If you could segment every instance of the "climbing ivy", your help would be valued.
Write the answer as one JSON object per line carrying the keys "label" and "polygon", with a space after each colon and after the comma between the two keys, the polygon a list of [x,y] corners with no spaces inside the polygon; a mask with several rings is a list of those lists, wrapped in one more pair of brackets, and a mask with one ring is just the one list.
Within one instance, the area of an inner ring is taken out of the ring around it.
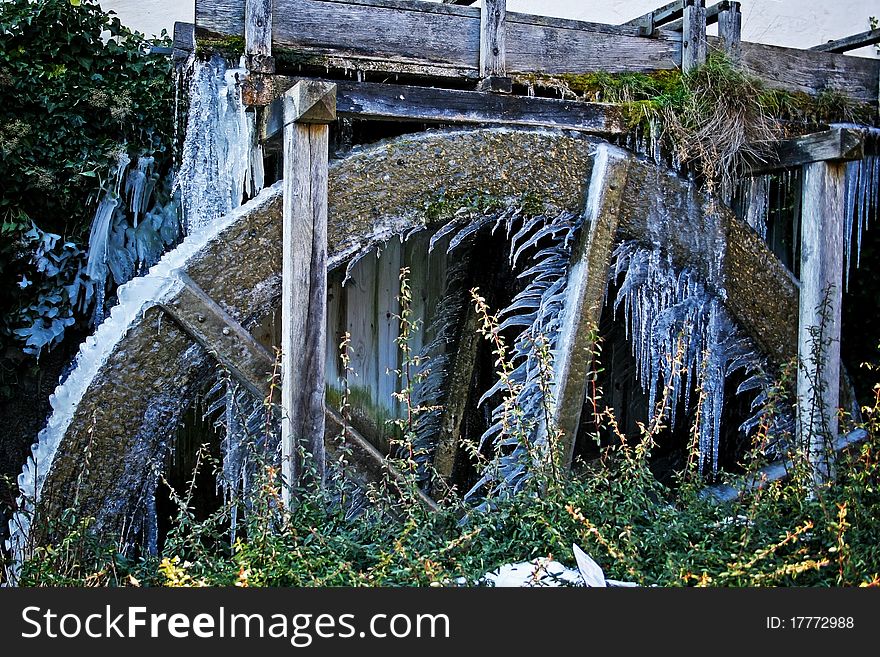
{"label": "climbing ivy", "polygon": [[[83,317],[84,307],[90,299],[90,288],[82,273],[89,227],[103,188],[122,152],[133,160],[144,153],[156,157],[154,170],[164,177],[170,169],[173,125],[173,89],[169,57],[149,53],[154,42],[122,25],[117,17],[103,11],[95,0],[10,0],[0,4],[0,167],[0,274],[7,282],[0,290],[0,353],[4,354],[3,370],[9,367],[9,354],[38,354],[42,348],[57,343],[65,329]],[[168,46],[167,34],[158,41]]]}

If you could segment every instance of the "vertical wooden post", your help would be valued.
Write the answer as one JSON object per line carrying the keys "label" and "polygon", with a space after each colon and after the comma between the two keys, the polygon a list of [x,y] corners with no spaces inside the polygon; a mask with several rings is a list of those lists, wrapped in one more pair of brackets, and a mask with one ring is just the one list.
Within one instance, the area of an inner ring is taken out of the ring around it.
{"label": "vertical wooden post", "polygon": [[832,468],[830,444],[837,437],[840,372],[840,341],[844,236],[843,232],[845,164],[837,161],[821,161],[804,165],[803,175],[799,318],[797,404],[798,431],[801,445],[808,449],[816,483],[820,484],[830,478]]}
{"label": "vertical wooden post", "polygon": [[308,484],[322,484],[325,470],[324,435],[324,419],[327,289],[327,238],[328,124],[335,120],[335,84],[309,80],[299,82],[284,95],[284,172],[283,205],[282,320],[281,350],[282,354],[281,410],[282,414],[282,472],[285,482],[283,493],[285,503],[290,506],[295,488]]}
{"label": "vertical wooden post", "polygon": [[245,46],[246,66],[249,72],[268,74],[273,74],[275,70],[274,60],[272,56],[272,14],[273,4],[272,0],[247,0],[245,7]]}
{"label": "vertical wooden post", "polygon": [[725,3],[726,7],[719,14],[718,31],[723,50],[732,62],[738,62],[741,58],[741,36],[742,24],[741,3],[732,1]]}
{"label": "vertical wooden post", "polygon": [[684,0],[683,15],[682,56],[682,70],[686,73],[704,64],[707,56],[706,17],[705,0]]}
{"label": "vertical wooden post", "polygon": [[506,6],[506,0],[482,0],[481,17],[480,50],[479,68],[481,80],[479,90],[507,93],[512,92],[512,80],[507,77],[506,66],[506,43],[505,38]]}

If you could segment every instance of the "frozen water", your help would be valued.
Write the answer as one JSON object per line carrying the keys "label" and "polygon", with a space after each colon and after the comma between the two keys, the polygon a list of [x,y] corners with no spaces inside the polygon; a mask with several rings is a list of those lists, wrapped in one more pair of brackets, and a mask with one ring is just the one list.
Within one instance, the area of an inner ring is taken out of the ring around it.
{"label": "frozen water", "polygon": [[252,197],[263,188],[263,167],[262,148],[257,139],[254,113],[246,112],[241,97],[240,78],[245,73],[244,69],[227,69],[223,58],[215,57],[208,62],[196,61],[192,63],[189,86],[189,112],[178,181],[181,192],[183,217],[188,234],[199,230],[240,205],[245,196]]}

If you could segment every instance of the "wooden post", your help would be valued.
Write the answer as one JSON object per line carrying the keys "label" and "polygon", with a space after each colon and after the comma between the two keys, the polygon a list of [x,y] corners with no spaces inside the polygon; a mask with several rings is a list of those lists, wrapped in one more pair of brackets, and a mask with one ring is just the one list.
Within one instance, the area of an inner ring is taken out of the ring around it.
{"label": "wooden post", "polygon": [[329,123],[335,120],[335,84],[309,80],[298,83],[284,95],[284,178],[283,201],[282,320],[281,350],[282,354],[281,409],[282,413],[282,473],[285,483],[283,494],[285,502],[289,507],[295,488],[310,483],[322,484],[325,469],[324,431],[325,364],[326,340],[328,139]]}
{"label": "wooden post", "polygon": [[512,92],[512,80],[507,77],[506,66],[505,24],[506,18],[506,0],[482,0],[480,27],[480,42],[479,69],[481,80],[479,89],[483,91],[493,91],[507,93]]}
{"label": "wooden post", "polygon": [[837,438],[840,371],[840,341],[844,237],[843,226],[845,178],[846,165],[839,161],[822,161],[804,165],[803,177],[798,355],[797,414],[800,445],[808,449],[816,484],[822,484],[831,476],[832,468],[830,445]]}
{"label": "wooden post", "polygon": [[683,17],[682,52],[682,70],[686,73],[704,64],[707,56],[706,19],[705,0],[684,0]]}
{"label": "wooden post", "polygon": [[275,70],[274,60],[272,56],[272,18],[273,0],[247,0],[245,7],[245,46],[246,66],[249,72],[264,74],[273,74]]}
{"label": "wooden post", "polygon": [[719,14],[718,32],[720,37],[723,51],[732,62],[738,62],[741,57],[741,40],[742,18],[740,2],[727,2]]}
{"label": "wooden post", "polygon": [[602,143],[597,148],[592,171],[582,229],[573,247],[567,293],[562,318],[561,335],[554,361],[556,379],[554,392],[556,405],[555,413],[556,425],[562,431],[561,464],[565,470],[571,468],[576,438],[587,391],[588,377],[593,359],[593,349],[602,309],[604,305],[609,267],[617,233],[621,204],[632,160],[630,155],[618,148]]}

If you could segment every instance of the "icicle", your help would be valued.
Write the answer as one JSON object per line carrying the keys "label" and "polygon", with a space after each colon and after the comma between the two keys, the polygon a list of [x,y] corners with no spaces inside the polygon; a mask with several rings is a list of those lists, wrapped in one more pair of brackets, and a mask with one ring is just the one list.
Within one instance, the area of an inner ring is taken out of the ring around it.
{"label": "icicle", "polygon": [[[743,371],[760,383],[761,391],[770,386],[769,378],[763,375],[765,364],[754,344],[742,334],[715,294],[711,293],[692,269],[686,268],[677,273],[668,258],[663,256],[657,248],[645,249],[635,242],[625,242],[615,250],[610,276],[613,282],[623,276],[614,304],[615,314],[622,305],[625,325],[636,364],[636,374],[649,399],[649,422],[653,422],[659,413],[668,414],[673,425],[681,403],[686,413],[690,407],[690,391],[698,382],[701,390],[699,445],[701,466],[717,470],[725,381],[734,371]],[[665,403],[658,409],[661,397]],[[660,397],[665,389],[668,396]]]}
{"label": "icicle", "polygon": [[253,115],[248,113],[242,102],[239,78],[243,69],[226,69],[222,58],[214,57],[208,62],[195,62],[189,87],[190,101],[189,113],[178,182],[182,198],[182,209],[187,233],[193,233],[239,206],[245,197],[255,195],[263,186],[262,153],[256,139],[257,131]]}

